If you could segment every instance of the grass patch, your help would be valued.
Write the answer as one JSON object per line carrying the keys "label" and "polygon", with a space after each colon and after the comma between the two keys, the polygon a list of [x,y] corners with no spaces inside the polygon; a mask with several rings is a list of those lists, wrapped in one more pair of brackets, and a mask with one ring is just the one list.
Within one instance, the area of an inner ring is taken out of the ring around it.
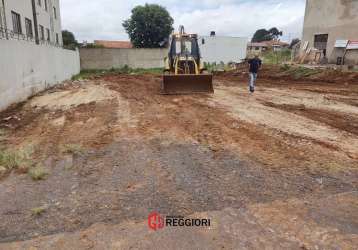
{"label": "grass patch", "polygon": [[49,174],[47,170],[42,166],[40,165],[38,165],[34,167],[29,169],[28,173],[31,178],[36,181],[42,180],[46,179],[47,175]]}
{"label": "grass patch", "polygon": [[215,63],[210,63],[204,62],[204,67],[209,73],[213,73],[219,71],[230,71],[234,69],[230,66],[230,63],[226,64],[223,62],[218,63],[214,62]]}
{"label": "grass patch", "polygon": [[4,129],[0,129],[0,140],[1,138],[6,136],[6,133]]}
{"label": "grass patch", "polygon": [[13,170],[14,169],[22,169],[26,170],[32,165],[31,156],[32,152],[33,152],[31,148],[27,148],[25,149],[16,151],[8,150],[0,150],[0,166],[2,166],[8,170],[9,171]]}
{"label": "grass patch", "polygon": [[280,67],[281,71],[286,71],[290,70],[290,66],[288,64],[284,64]]}
{"label": "grass patch", "polygon": [[263,54],[263,63],[266,64],[280,64],[291,61],[291,50],[287,49],[284,49],[280,51],[270,51]]}
{"label": "grass patch", "polygon": [[39,216],[43,214],[46,210],[46,208],[44,207],[39,207],[31,209],[31,212],[33,216]]}
{"label": "grass patch", "polygon": [[106,72],[103,70],[83,70],[78,74],[76,75],[71,78],[73,80],[81,80],[90,78],[94,76],[100,76],[104,74]]}
{"label": "grass patch", "polygon": [[295,80],[307,77],[320,73],[321,71],[317,69],[312,69],[300,66],[301,67],[294,67],[290,68],[287,70],[285,72],[292,76]]}
{"label": "grass patch", "polygon": [[96,77],[108,75],[113,74],[130,74],[134,75],[147,74],[162,74],[163,72],[163,68],[156,68],[146,69],[138,68],[134,69],[127,66],[125,66],[121,68],[112,68],[108,70],[95,69],[91,70],[83,70],[77,75],[72,77],[72,80],[80,80],[87,79],[92,77]]}
{"label": "grass patch", "polygon": [[60,151],[65,154],[80,154],[84,152],[84,150],[82,146],[78,144],[66,144],[61,146],[61,150]]}
{"label": "grass patch", "polygon": [[3,150],[5,150],[6,149],[5,142],[7,138],[7,135],[5,131],[6,130],[0,129],[0,151]]}

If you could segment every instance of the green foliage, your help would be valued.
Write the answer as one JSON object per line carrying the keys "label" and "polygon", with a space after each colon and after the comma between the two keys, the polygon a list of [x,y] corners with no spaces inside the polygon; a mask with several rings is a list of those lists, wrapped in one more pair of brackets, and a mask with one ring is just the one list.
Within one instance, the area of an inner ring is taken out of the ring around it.
{"label": "green foliage", "polygon": [[210,73],[211,73],[219,71],[228,71],[232,70],[232,66],[231,68],[230,63],[228,64],[226,64],[223,62],[217,64],[216,62],[212,63],[210,63],[204,62],[204,66],[206,70]]}
{"label": "green foliage", "polygon": [[270,51],[263,54],[263,60],[264,64],[281,64],[287,62],[291,60],[291,51],[288,49],[284,49],[280,51]]}
{"label": "green foliage", "polygon": [[287,64],[282,65],[280,68],[282,71],[288,71],[290,68],[291,67]]}
{"label": "green foliage", "polygon": [[100,44],[89,43],[85,46],[82,47],[84,48],[104,48],[104,46]]}
{"label": "green foliage", "polygon": [[257,42],[270,41],[278,38],[283,35],[283,32],[278,30],[276,27],[274,27],[268,30],[264,29],[260,29],[256,31],[252,39],[252,42]]}
{"label": "green foliage", "polygon": [[131,17],[123,22],[123,26],[128,34],[133,45],[137,48],[154,48],[165,47],[168,41],[168,38],[173,30],[173,25],[174,21],[167,10],[163,7],[159,5],[155,4],[145,4],[145,6],[138,6],[133,9]]}
{"label": "green foliage", "polygon": [[83,70],[77,75],[72,77],[72,80],[79,80],[88,79],[92,77],[98,77],[113,74],[130,74],[135,75],[148,74],[152,74],[159,75],[163,73],[163,68],[156,68],[146,69],[138,68],[134,69],[127,66],[125,66],[121,68],[112,68],[108,70],[102,70],[98,69],[90,70]]}
{"label": "green foliage", "polygon": [[300,38],[296,38],[292,40],[289,46],[290,50],[291,49],[302,40],[298,39]]}
{"label": "green foliage", "polygon": [[268,30],[269,36],[271,36],[272,39],[270,40],[277,39],[284,34],[283,33],[283,32],[278,30],[276,27],[274,27]]}
{"label": "green foliage", "polygon": [[295,80],[307,77],[320,73],[320,71],[316,69],[312,69],[300,66],[301,67],[295,67],[290,69],[285,73],[289,73]]}
{"label": "green foliage", "polygon": [[93,69],[95,70],[83,70],[78,74],[72,77],[71,80],[75,81],[76,80],[81,80],[91,78],[91,77],[104,75],[107,71],[105,70]]}
{"label": "green foliage", "polygon": [[47,170],[42,166],[40,165],[38,165],[34,167],[29,169],[28,173],[31,178],[36,181],[43,180],[45,179],[48,174]]}
{"label": "green foliage", "polygon": [[62,36],[64,48],[74,50],[78,47],[78,43],[73,33],[69,31],[65,30],[62,31]]}
{"label": "green foliage", "polygon": [[[6,134],[5,130],[1,129],[0,130],[0,142],[6,139]],[[0,148],[1,150],[1,146],[0,144]]]}
{"label": "green foliage", "polygon": [[6,150],[0,150],[0,166],[6,167],[5,168],[9,171],[10,171],[14,169],[28,169],[32,163],[31,160],[32,149],[29,148],[25,149],[16,151]]}
{"label": "green foliage", "polygon": [[46,208],[44,207],[39,207],[31,209],[31,212],[33,216],[39,216],[45,212],[46,210]]}
{"label": "green foliage", "polygon": [[84,150],[82,146],[78,144],[64,144],[66,145],[62,145],[61,150],[62,153],[69,154],[80,154],[84,152]]}
{"label": "green foliage", "polygon": [[289,65],[285,64],[280,67],[281,71],[286,75],[290,75],[292,78],[296,80],[318,74],[322,72],[318,69],[313,69],[305,67],[300,66],[298,67],[294,66],[290,67]]}

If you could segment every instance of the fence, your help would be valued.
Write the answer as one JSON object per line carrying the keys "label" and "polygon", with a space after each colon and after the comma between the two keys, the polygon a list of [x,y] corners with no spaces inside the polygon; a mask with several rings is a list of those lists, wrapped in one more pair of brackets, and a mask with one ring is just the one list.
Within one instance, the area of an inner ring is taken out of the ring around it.
{"label": "fence", "polygon": [[33,42],[18,40],[4,40],[0,39],[0,49],[1,53],[0,58],[0,111],[11,104],[17,102],[22,101],[41,90],[67,79],[80,72],[79,52],[67,50],[49,45],[37,45]]}
{"label": "fence", "polygon": [[[6,29],[0,27],[0,42],[2,39],[11,40],[16,40],[25,41],[29,42],[34,43],[36,42],[34,36],[29,36],[25,34],[21,34],[13,32],[12,30]],[[38,41],[39,45],[50,45],[56,47],[62,47],[59,43],[48,41],[50,40],[41,40],[41,39]]]}

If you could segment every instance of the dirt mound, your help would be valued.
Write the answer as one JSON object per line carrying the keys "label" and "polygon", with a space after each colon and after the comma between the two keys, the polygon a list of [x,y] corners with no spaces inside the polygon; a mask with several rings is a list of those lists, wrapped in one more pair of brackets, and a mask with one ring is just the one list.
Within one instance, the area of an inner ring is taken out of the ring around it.
{"label": "dirt mound", "polygon": [[[260,79],[269,80],[278,80],[284,82],[313,82],[324,83],[349,84],[358,84],[358,73],[354,72],[344,72],[340,70],[328,69],[312,68],[308,68],[301,66],[290,66],[286,65],[282,66],[276,65],[264,65],[260,71],[259,76]],[[248,72],[246,68],[242,68],[235,71],[223,72],[217,72],[214,74],[220,78],[230,79],[234,78],[239,79],[248,79]]]}
{"label": "dirt mound", "polygon": [[47,93],[44,95],[35,97],[30,101],[29,105],[36,108],[45,108],[55,110],[59,109],[66,110],[72,107],[76,107],[82,104],[88,104],[94,102],[99,102],[115,98],[114,93],[107,88],[100,85],[89,84],[87,85],[78,86],[80,89],[57,91],[53,93]]}

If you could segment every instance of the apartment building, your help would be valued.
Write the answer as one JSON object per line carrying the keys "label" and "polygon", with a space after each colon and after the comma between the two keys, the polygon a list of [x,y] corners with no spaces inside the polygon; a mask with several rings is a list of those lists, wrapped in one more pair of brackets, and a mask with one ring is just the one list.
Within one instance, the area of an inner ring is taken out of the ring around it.
{"label": "apartment building", "polygon": [[328,60],[331,63],[335,63],[343,60],[346,64],[358,64],[358,0],[307,0],[302,42],[307,45],[302,47],[314,48],[320,50]]}
{"label": "apartment building", "polygon": [[63,44],[62,40],[60,11],[59,0],[0,0],[0,39],[13,39],[34,41],[38,44],[47,44],[57,46],[62,46]]}

